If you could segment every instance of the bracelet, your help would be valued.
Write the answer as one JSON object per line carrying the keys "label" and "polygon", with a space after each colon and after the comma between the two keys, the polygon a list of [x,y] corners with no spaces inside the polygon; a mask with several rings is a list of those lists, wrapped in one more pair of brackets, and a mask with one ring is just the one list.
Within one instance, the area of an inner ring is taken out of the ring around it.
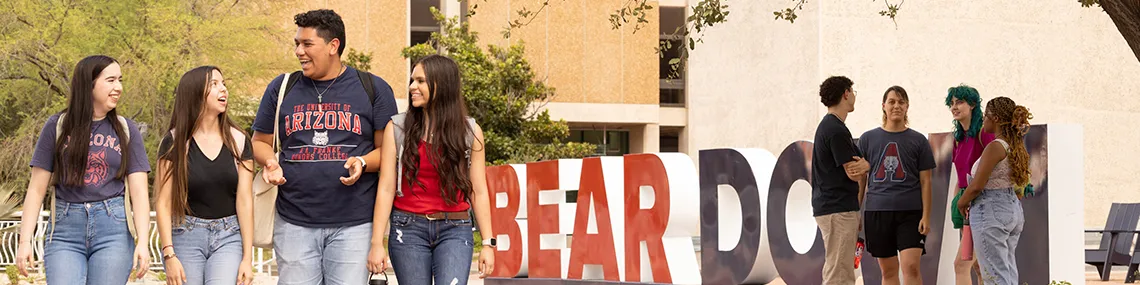
{"label": "bracelet", "polygon": [[165,251],[165,249],[169,247],[170,248],[174,247],[172,246],[174,245],[167,245],[163,246],[160,250],[161,251]]}
{"label": "bracelet", "polygon": [[172,253],[168,255],[163,255],[163,260],[165,261],[176,257],[176,254]]}

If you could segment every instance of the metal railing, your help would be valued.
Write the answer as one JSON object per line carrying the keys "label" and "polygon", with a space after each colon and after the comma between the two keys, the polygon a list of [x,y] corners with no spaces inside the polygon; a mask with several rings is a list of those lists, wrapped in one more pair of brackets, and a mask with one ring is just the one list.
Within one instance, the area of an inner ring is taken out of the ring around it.
{"label": "metal railing", "polygon": [[[18,230],[0,232],[0,270],[15,264],[19,241]],[[150,230],[148,240],[148,246],[151,258],[150,270],[163,271],[161,247],[157,226],[154,220],[155,212],[151,212]],[[48,225],[51,213],[43,210],[40,214],[35,232],[34,258],[37,262],[42,261],[44,245],[46,235],[45,231]],[[273,251],[255,247],[253,249],[252,263],[255,273],[270,273],[275,260]],[[0,228],[6,228],[18,226],[22,222],[17,218],[22,217],[22,212],[17,212],[14,216],[17,220],[0,220]]]}

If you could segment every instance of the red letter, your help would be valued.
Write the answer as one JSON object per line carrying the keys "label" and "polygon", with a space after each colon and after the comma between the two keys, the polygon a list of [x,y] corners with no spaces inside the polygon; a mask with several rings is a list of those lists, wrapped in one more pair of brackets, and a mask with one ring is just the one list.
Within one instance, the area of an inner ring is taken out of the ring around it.
{"label": "red letter", "polygon": [[325,113],[319,111],[317,112],[313,112],[313,115],[317,116],[316,117],[314,121],[313,129],[325,129],[325,122],[323,119],[325,115]]}
{"label": "red letter", "polygon": [[539,205],[539,192],[545,190],[555,190],[559,188],[559,161],[544,161],[542,162],[527,163],[527,201],[528,241],[528,277],[533,278],[561,278],[561,257],[559,249],[552,249],[544,250],[540,248],[542,234],[558,234],[559,219],[558,204]]}
{"label": "red letter", "polygon": [[[361,127],[360,116],[355,114],[354,113],[353,118],[354,120],[352,132],[359,135],[361,134]],[[382,129],[385,127],[383,126],[373,126],[373,129]]]}
{"label": "red letter", "polygon": [[[523,252],[523,238],[518,224],[515,219],[519,211],[520,201],[519,202],[520,192],[517,173],[511,165],[500,165],[486,168],[487,183],[490,191],[489,195],[491,207],[493,233],[500,235],[506,235],[511,245],[507,250],[502,250],[502,243],[495,254],[496,258],[495,266],[492,275],[496,277],[515,277],[521,268]],[[506,193],[507,200],[505,209],[496,206],[497,193]]]}
{"label": "red letter", "polygon": [[336,129],[346,131],[351,131],[350,126],[351,118],[353,114],[348,112],[336,112],[339,113],[337,125]]}
{"label": "red letter", "polygon": [[[613,235],[601,161],[598,157],[583,159],[580,184],[578,195],[571,251],[568,279],[582,279],[584,264],[598,264],[602,265],[604,280],[620,281],[615,251]],[[590,212],[590,203],[594,203],[594,213],[596,217],[597,234],[587,234]]]}
{"label": "red letter", "polygon": [[[648,255],[654,283],[668,283],[672,282],[662,240],[668,221],[670,209],[668,178],[663,164],[659,157],[653,154],[625,155],[625,196],[626,234],[625,238],[626,276],[626,282],[641,282],[641,242],[645,242]],[[640,194],[642,185],[652,187],[654,194],[653,206],[649,209],[640,209],[641,199]]]}

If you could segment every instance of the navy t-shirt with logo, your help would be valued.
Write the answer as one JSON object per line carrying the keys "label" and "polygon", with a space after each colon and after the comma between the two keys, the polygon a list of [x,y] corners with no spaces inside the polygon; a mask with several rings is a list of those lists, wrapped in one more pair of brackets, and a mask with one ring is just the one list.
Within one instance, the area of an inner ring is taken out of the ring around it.
{"label": "navy t-shirt with logo", "polygon": [[[371,222],[379,174],[365,171],[353,186],[344,186],[338,178],[348,176],[348,170],[343,167],[346,160],[355,156],[362,156],[375,149],[374,131],[382,131],[397,110],[392,89],[386,81],[374,75],[372,79],[376,102],[371,105],[355,69],[348,67],[335,80],[315,81],[306,77],[300,77],[281,103],[279,131],[273,131],[278,92],[284,78],[280,75],[269,84],[261,101],[252,129],[261,133],[276,133],[280,139],[282,151],[278,159],[287,183],[280,186],[276,207],[279,215],[287,222],[300,226],[321,228],[353,226]],[[322,95],[321,104],[318,104],[318,89]]]}
{"label": "navy t-shirt with logo", "polygon": [[[88,154],[84,177],[84,186],[80,187],[57,185],[56,192],[59,199],[72,203],[81,203],[99,201],[123,195],[126,185],[123,179],[115,178],[121,167],[127,167],[127,174],[151,171],[142,136],[136,123],[127,119],[127,130],[131,142],[126,143],[114,132],[112,124],[120,124],[117,118],[108,117],[97,121],[92,121],[90,142],[88,148]],[[56,114],[49,118],[41,131],[35,147],[30,165],[52,172],[56,170],[55,166],[56,130],[60,114]],[[122,148],[123,144],[129,144],[129,162],[122,162]]]}
{"label": "navy t-shirt with logo", "polygon": [[919,210],[923,209],[921,190],[920,172],[933,169],[936,165],[931,147],[926,137],[920,133],[911,129],[900,132],[889,132],[881,128],[877,128],[864,133],[858,141],[859,147],[866,155],[866,159],[870,165],[870,169],[868,173],[864,210],[869,211],[900,211]]}

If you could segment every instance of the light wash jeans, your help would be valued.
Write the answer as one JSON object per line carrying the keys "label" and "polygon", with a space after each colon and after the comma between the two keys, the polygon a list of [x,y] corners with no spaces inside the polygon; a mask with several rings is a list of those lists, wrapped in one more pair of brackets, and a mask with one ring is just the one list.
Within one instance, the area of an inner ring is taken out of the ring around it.
{"label": "light wash jeans", "polygon": [[56,218],[54,234],[50,225],[46,232],[52,233],[45,243],[44,266],[48,285],[95,284],[125,284],[130,274],[135,245],[127,227],[123,196],[100,201],[81,203],[69,203],[62,200],[57,200],[55,211]]}
{"label": "light wash jeans", "polygon": [[238,221],[236,215],[217,219],[204,219],[190,216],[186,216],[182,224],[172,228],[174,251],[185,271],[187,285],[199,285],[206,284],[211,285],[236,284],[239,267],[243,256],[242,243]]}
{"label": "light wash jeans", "polygon": [[347,227],[321,228],[310,228],[291,224],[277,216],[274,223],[274,247],[279,267],[279,285],[319,285],[323,284],[334,285],[353,285],[366,284],[369,277],[367,266],[367,256],[371,246],[372,223],[368,223]]}
{"label": "light wash jeans", "polygon": [[975,255],[982,269],[983,284],[1017,285],[1019,281],[1015,254],[1018,241],[1022,232],[1024,223],[1024,215],[1021,203],[1012,189],[985,189],[972,203],[969,213],[969,221],[972,231]]}
{"label": "light wash jeans", "polygon": [[393,209],[390,220],[391,224],[388,243],[390,256],[397,280],[411,284],[432,284],[434,279],[434,284],[467,284],[470,273],[474,244],[472,220],[468,219],[429,220],[425,217]]}

